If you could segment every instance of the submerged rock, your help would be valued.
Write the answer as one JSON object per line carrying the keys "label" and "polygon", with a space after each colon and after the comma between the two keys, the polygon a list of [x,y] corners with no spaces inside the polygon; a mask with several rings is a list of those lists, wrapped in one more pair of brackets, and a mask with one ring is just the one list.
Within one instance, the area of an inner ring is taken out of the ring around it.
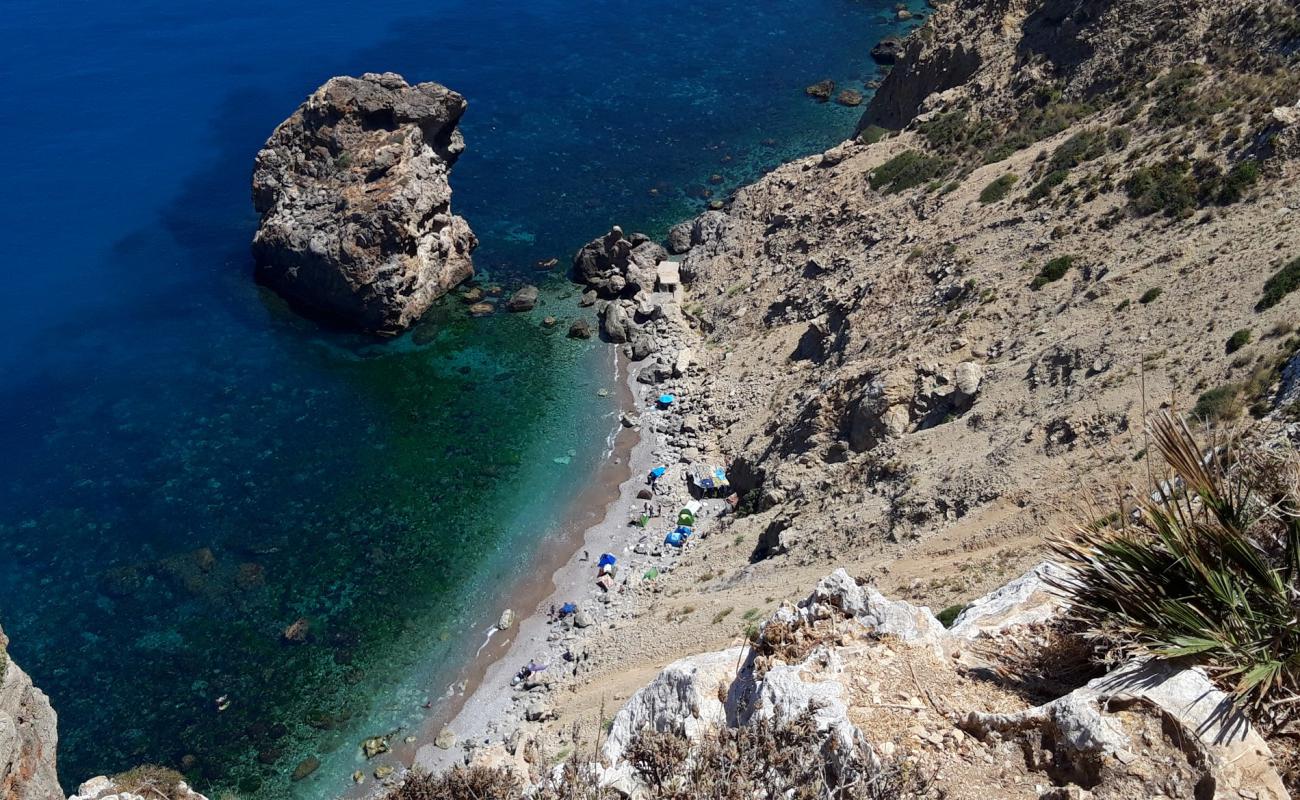
{"label": "submerged rock", "polygon": [[507,309],[512,312],[522,312],[532,310],[537,304],[539,293],[537,287],[530,285],[526,285],[517,291],[507,300],[506,305]]}
{"label": "submerged rock", "polygon": [[314,756],[309,756],[300,762],[296,767],[292,773],[291,778],[295,782],[303,780],[318,770],[321,764],[320,760]]}
{"label": "submerged rock", "polygon": [[830,98],[835,89],[835,81],[826,79],[806,87],[805,94],[819,101],[824,102]]}
{"label": "submerged rock", "polygon": [[359,77],[333,77],[278,126],[256,158],[253,180],[254,207],[263,216],[252,245],[257,278],[304,311],[367,332],[392,335],[412,325],[433,301],[473,274],[471,253],[478,243],[465,220],[451,213],[448,174],[464,146],[457,124],[467,105],[464,97],[436,83],[407,84],[400,75],[367,73]]}

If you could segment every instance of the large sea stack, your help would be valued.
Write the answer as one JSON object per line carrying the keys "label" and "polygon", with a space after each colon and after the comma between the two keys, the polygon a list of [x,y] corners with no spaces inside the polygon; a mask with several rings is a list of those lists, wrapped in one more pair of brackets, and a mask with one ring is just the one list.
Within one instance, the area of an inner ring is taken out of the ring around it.
{"label": "large sea stack", "polygon": [[471,254],[478,242],[464,219],[450,212],[449,170],[465,146],[457,125],[467,105],[463,96],[434,82],[411,85],[395,73],[366,73],[359,78],[335,77],[322,86],[276,129],[256,158],[253,180],[254,205],[262,217],[252,245],[257,278],[306,313],[367,332],[392,336],[413,324],[433,301],[473,274]]}

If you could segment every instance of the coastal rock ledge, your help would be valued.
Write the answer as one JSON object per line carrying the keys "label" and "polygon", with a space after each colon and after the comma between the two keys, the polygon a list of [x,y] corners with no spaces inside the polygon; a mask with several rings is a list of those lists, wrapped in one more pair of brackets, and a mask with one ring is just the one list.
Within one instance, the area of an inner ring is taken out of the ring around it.
{"label": "coastal rock ledge", "polygon": [[276,129],[257,156],[253,176],[253,200],[262,218],[252,244],[257,278],[304,312],[348,327],[382,335],[395,335],[414,323],[433,301],[473,274],[471,254],[478,242],[465,220],[450,211],[449,170],[465,147],[457,125],[468,104],[461,95],[433,82],[411,85],[395,73],[368,73],[359,77],[332,77]]}

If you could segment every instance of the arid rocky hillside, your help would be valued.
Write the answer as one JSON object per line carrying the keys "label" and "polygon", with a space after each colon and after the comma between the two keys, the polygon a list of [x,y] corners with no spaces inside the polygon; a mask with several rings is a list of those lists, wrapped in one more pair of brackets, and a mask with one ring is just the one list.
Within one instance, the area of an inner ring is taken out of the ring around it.
{"label": "arid rocky hillside", "polygon": [[907,42],[852,141],[781,168],[671,234],[667,247],[680,257],[686,332],[674,345],[690,348],[690,369],[662,354],[651,358],[653,382],[677,393],[680,415],[667,433],[685,463],[726,463],[742,498],[738,515],[724,519],[652,589],[629,587],[639,597],[617,622],[588,636],[591,657],[555,727],[595,723],[676,657],[740,642],[781,599],[794,600],[837,565],[897,596],[938,609],[964,605],[1042,558],[1046,537],[1083,498],[1145,476],[1149,456],[1143,418],[1165,407],[1217,425],[1249,425],[1256,416],[1286,417],[1291,390],[1282,373],[1295,352],[1300,258],[1296,236],[1300,137],[1300,27],[1292,3],[1190,1],[1154,4],[1105,0],[956,1],[943,4]]}
{"label": "arid rocky hillside", "polygon": [[[1142,412],[1164,406],[1199,410],[1224,419],[1268,407],[1281,362],[1292,353],[1296,297],[1263,303],[1269,278],[1300,255],[1293,226],[1300,199],[1289,143],[1295,140],[1300,76],[1288,68],[1298,43],[1292,7],[1265,3],[1016,3],[956,2],[944,5],[908,44],[905,57],[868,110],[859,140],[785,167],[738,193],[726,210],[702,216],[682,268],[690,292],[687,309],[702,336],[694,411],[756,514],[739,525],[773,527],[762,553],[813,550],[832,557],[880,539],[907,541],[976,518],[974,537],[1015,535],[1040,526],[1056,497],[1131,472],[1142,458]],[[872,120],[906,125],[896,134],[870,127]]]}

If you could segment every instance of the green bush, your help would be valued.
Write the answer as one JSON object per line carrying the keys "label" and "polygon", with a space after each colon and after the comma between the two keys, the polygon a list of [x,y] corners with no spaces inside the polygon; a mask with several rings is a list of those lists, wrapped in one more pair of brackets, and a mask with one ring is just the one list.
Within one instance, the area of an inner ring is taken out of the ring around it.
{"label": "green bush", "polygon": [[979,195],[979,200],[983,205],[999,201],[1005,198],[1018,180],[1018,176],[1012,173],[1006,173],[986,185]]}
{"label": "green bush", "polygon": [[967,606],[963,604],[956,604],[945,608],[936,615],[936,619],[946,628],[950,628],[958,616],[965,610]]}
{"label": "green bush", "polygon": [[1055,149],[1049,161],[1049,170],[1068,170],[1088,161],[1093,160],[1105,154],[1107,148],[1106,137],[1102,130],[1095,128],[1090,128],[1075,134]]}
{"label": "green bush", "polygon": [[1210,421],[1230,421],[1239,417],[1243,409],[1240,397],[1241,389],[1237,384],[1226,384],[1204,392],[1200,395],[1192,411],[1194,417]]}
{"label": "green bush", "polygon": [[866,144],[875,144],[890,135],[891,131],[878,125],[869,125],[861,131],[858,137],[860,141]]}
{"label": "green bush", "polygon": [[1050,172],[1033,186],[1026,196],[1026,201],[1030,203],[1036,203],[1046,198],[1054,188],[1064,182],[1069,174],[1068,170],[1061,169]]}
{"label": "green bush", "polygon": [[1190,659],[1232,688],[1238,700],[1280,724],[1292,715],[1300,685],[1300,625],[1295,625],[1296,598],[1300,593],[1300,501],[1290,480],[1300,466],[1295,450],[1271,452],[1259,447],[1238,457],[1232,443],[1216,442],[1204,449],[1184,424],[1165,415],[1154,420],[1151,437],[1170,470],[1169,478],[1139,497],[1136,508],[1120,507],[1120,529],[1093,529],[1081,523],[1053,544],[1069,571],[1055,583],[1071,598],[1070,615],[1087,627],[1088,637],[1124,655]]}
{"label": "green bush", "polygon": [[1158,287],[1154,287],[1149,289],[1140,296],[1139,303],[1144,304],[1150,304],[1163,294],[1163,289]]}
{"label": "green bush", "polygon": [[1264,311],[1277,305],[1285,297],[1300,287],[1300,258],[1296,258],[1282,267],[1267,280],[1263,289],[1263,296],[1256,306],[1256,311]]}
{"label": "green bush", "polygon": [[869,181],[872,188],[890,194],[922,185],[943,175],[951,169],[951,162],[944,158],[936,156],[930,156],[914,150],[908,150],[896,156],[875,169],[871,174]]}
{"label": "green bush", "polygon": [[1255,160],[1247,160],[1236,164],[1225,174],[1217,164],[1207,159],[1191,162],[1176,158],[1138,169],[1126,182],[1125,187],[1132,206],[1139,215],[1148,215],[1159,212],[1178,219],[1188,216],[1196,209],[1210,204],[1229,205],[1241,201],[1247,190],[1256,183],[1259,177],[1259,166]]}
{"label": "green bush", "polygon": [[1041,269],[1031,283],[1031,288],[1037,290],[1049,283],[1057,281],[1064,277],[1076,260],[1078,256],[1068,255],[1057,257],[1047,262]]}
{"label": "green bush", "polygon": [[1107,143],[1110,149],[1114,151],[1121,151],[1127,148],[1132,138],[1132,132],[1127,126],[1120,126],[1110,129],[1107,133]]}
{"label": "green bush", "polygon": [[1241,329],[1234,332],[1229,338],[1226,343],[1225,348],[1227,354],[1234,353],[1251,342],[1251,331],[1248,329]]}
{"label": "green bush", "polygon": [[1125,187],[1131,206],[1138,215],[1145,216],[1161,212],[1170,217],[1181,218],[1191,215],[1197,207],[1198,187],[1190,172],[1188,163],[1179,159],[1173,159],[1138,169],[1126,182]]}

